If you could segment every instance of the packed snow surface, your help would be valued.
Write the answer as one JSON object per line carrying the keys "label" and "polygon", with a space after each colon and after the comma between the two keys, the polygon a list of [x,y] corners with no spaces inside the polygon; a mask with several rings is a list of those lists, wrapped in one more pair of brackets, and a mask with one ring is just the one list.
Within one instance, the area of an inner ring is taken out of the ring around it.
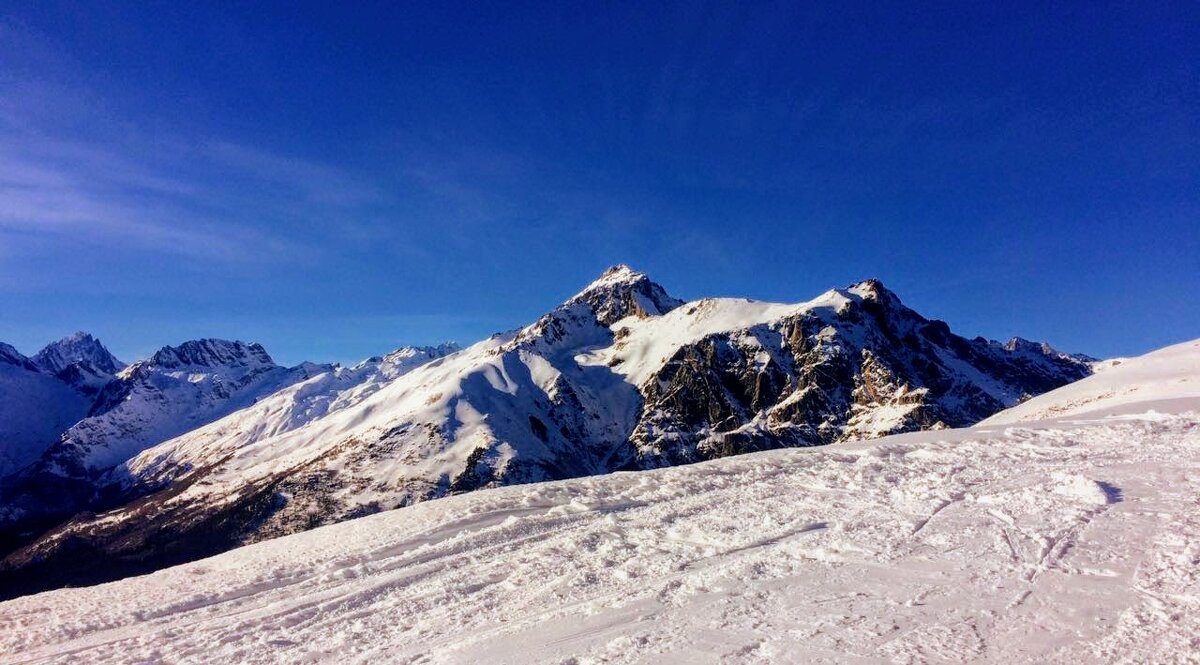
{"label": "packed snow surface", "polygon": [[[5,662],[322,662],[520,663],[669,662],[1188,662],[1200,648],[1200,405],[1183,386],[1200,381],[1200,371],[1173,389],[1133,389],[1131,382],[1153,385],[1200,356],[1200,344],[1166,350],[1180,356],[1163,364],[1155,354],[1123,363],[1120,415],[1109,415],[1100,396],[1078,417],[901,435],[868,442],[750,454],[688,466],[486,490],[420,504],[234,550],[212,558],[97,587],[57,590],[0,604],[0,658]],[[1119,367],[1096,378],[1117,380]],[[1130,390],[1150,397],[1139,405]]]}

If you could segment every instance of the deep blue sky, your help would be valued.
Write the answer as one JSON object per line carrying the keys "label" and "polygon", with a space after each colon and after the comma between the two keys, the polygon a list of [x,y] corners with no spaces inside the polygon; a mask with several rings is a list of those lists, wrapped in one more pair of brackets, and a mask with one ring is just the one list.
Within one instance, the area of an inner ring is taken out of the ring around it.
{"label": "deep blue sky", "polygon": [[31,354],[44,342],[80,328],[96,333],[127,361],[188,338],[212,336],[259,340],[281,361],[359,359],[407,343],[474,339],[531,321],[615,262],[630,262],[682,298],[724,294],[792,302],[878,275],[912,307],[968,336],[1044,338],[1062,349],[1100,355],[1133,354],[1200,335],[1200,4],[1180,3],[949,3],[938,8],[871,2],[818,9],[771,4],[549,3],[254,3],[242,9],[216,9],[217,3],[64,3],[7,1],[0,12],[0,338]]}

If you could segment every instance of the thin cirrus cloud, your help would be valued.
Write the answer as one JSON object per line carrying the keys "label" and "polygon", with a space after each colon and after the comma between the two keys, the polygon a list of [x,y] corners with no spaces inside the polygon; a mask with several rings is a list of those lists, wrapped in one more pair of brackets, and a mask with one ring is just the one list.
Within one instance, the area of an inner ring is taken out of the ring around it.
{"label": "thin cirrus cloud", "polygon": [[[275,253],[294,258],[319,254],[319,243],[296,240],[295,225],[310,229],[318,219],[341,216],[386,200],[382,191],[359,182],[336,168],[221,141],[195,144],[127,137],[116,145],[103,140],[49,138],[35,130],[9,122],[0,127],[0,232],[10,245],[19,245],[26,236],[55,236],[59,241],[125,251],[152,250],[201,258],[233,261],[268,258]],[[231,189],[227,184],[236,181],[242,185]]]}
{"label": "thin cirrus cloud", "polygon": [[25,27],[0,21],[0,55],[7,63],[0,75],[0,243],[8,256],[74,246],[126,256],[152,252],[206,261],[263,261],[278,257],[315,259],[328,245],[319,235],[325,221],[353,216],[386,202],[386,193],[343,169],[209,136],[185,136],[142,127],[113,109],[104,95],[91,81],[86,67],[75,61],[54,42]]}
{"label": "thin cirrus cloud", "polygon": [[224,167],[283,187],[292,193],[299,194],[304,203],[337,207],[354,207],[364,205],[385,203],[390,199],[381,188],[368,184],[337,168],[307,160],[280,156],[246,146],[222,141],[217,141],[199,148],[198,153]]}
{"label": "thin cirrus cloud", "polygon": [[32,165],[20,156],[4,153],[0,159],[0,228],[12,243],[20,243],[22,236],[55,236],[62,242],[81,242],[93,246],[160,250],[208,258],[238,259],[240,255],[236,236],[244,234],[217,218],[208,217],[194,210],[189,199],[193,195],[183,191],[172,194],[152,193],[128,181],[139,176],[138,172],[66,165],[49,167],[44,160]]}

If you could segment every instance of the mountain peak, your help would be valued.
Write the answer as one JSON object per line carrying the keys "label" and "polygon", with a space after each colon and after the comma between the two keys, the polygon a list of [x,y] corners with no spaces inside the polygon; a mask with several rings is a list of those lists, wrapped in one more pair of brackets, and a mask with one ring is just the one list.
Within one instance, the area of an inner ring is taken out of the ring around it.
{"label": "mountain peak", "polygon": [[416,346],[403,346],[381,357],[370,359],[380,362],[408,365],[443,357],[461,350],[461,346],[454,342],[445,342],[436,345]]}
{"label": "mountain peak", "polygon": [[155,353],[148,362],[156,366],[167,369],[177,369],[191,366],[209,368],[259,366],[274,366],[274,361],[264,348],[257,343],[206,338],[184,342],[176,347],[166,346]]}
{"label": "mountain peak", "polygon": [[100,341],[87,332],[79,331],[49,344],[30,359],[39,367],[47,372],[56,374],[75,364],[83,363],[102,373],[113,374],[121,370],[125,365],[111,354]]}
{"label": "mountain peak", "polygon": [[604,270],[596,281],[592,284],[615,282],[631,282],[647,276],[645,274],[635,270],[627,264],[616,264]]}
{"label": "mountain peak", "polygon": [[590,306],[601,324],[607,326],[630,315],[642,317],[662,315],[680,306],[684,302],[669,295],[662,286],[650,280],[648,276],[624,264],[618,264],[609,268],[566,304],[586,303]]}
{"label": "mountain peak", "polygon": [[1034,342],[1018,336],[1013,336],[1007,342],[1003,344],[1003,348],[1007,351],[1011,352],[1024,351],[1031,351],[1046,354],[1058,353],[1047,342]]}
{"label": "mountain peak", "polygon": [[1096,362],[1097,359],[1085,354],[1070,354],[1061,352],[1046,342],[1031,341],[1018,336],[1013,336],[1006,343],[992,342],[1007,352],[1014,354],[1025,354],[1037,356],[1058,357],[1064,358],[1086,363]]}
{"label": "mountain peak", "polygon": [[905,312],[919,320],[924,321],[924,317],[904,305],[898,295],[884,286],[883,282],[877,278],[870,278],[851,285],[844,293],[853,298],[860,299],[861,304],[871,307],[876,307],[896,313]]}
{"label": "mountain peak", "polygon": [[882,281],[877,278],[870,278],[851,285],[848,290],[851,292],[864,298],[879,298],[885,295],[895,296],[895,294],[885,287]]}

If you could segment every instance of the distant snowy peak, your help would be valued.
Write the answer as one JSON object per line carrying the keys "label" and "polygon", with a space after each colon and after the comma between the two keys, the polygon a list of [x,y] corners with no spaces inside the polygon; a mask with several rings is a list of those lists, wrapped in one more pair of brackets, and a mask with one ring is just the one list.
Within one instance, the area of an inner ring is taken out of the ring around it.
{"label": "distant snowy peak", "polygon": [[201,339],[185,342],[176,347],[166,346],[159,350],[148,360],[143,362],[165,371],[192,369],[213,369],[225,367],[254,368],[266,368],[275,366],[273,359],[260,344],[216,339]]}
{"label": "distant snowy peak", "polygon": [[125,364],[115,358],[101,342],[87,332],[77,332],[48,345],[31,358],[36,365],[48,373],[57,374],[74,365],[82,363],[88,366],[85,371],[102,374],[114,374],[124,368]]}
{"label": "distant snowy peak", "polygon": [[672,297],[658,284],[652,281],[644,274],[622,264],[608,269],[582,291],[563,305],[568,306],[583,302],[589,306],[600,324],[608,326],[628,316],[643,317],[663,315],[685,303],[681,300]]}
{"label": "distant snowy peak", "polygon": [[372,386],[376,388],[386,382],[396,378],[426,363],[452,354],[461,350],[461,346],[452,342],[429,346],[405,346],[394,350],[383,356],[375,356],[367,359],[350,368],[338,367],[335,372],[344,380]]}
{"label": "distant snowy peak", "polygon": [[1096,363],[1098,359],[1082,354],[1070,354],[1059,351],[1046,342],[1035,342],[1019,337],[1013,337],[1001,345],[1006,352],[1017,354],[1026,354],[1075,360],[1087,363]]}
{"label": "distant snowy peak", "polygon": [[407,346],[399,348],[382,357],[373,358],[370,360],[386,365],[403,366],[408,369],[428,361],[446,356],[461,350],[461,346],[452,342],[448,342],[431,346]]}
{"label": "distant snowy peak", "polygon": [[89,403],[88,396],[58,376],[50,375],[10,345],[0,342],[0,488],[4,477],[31,463],[71,425],[86,414]]}

